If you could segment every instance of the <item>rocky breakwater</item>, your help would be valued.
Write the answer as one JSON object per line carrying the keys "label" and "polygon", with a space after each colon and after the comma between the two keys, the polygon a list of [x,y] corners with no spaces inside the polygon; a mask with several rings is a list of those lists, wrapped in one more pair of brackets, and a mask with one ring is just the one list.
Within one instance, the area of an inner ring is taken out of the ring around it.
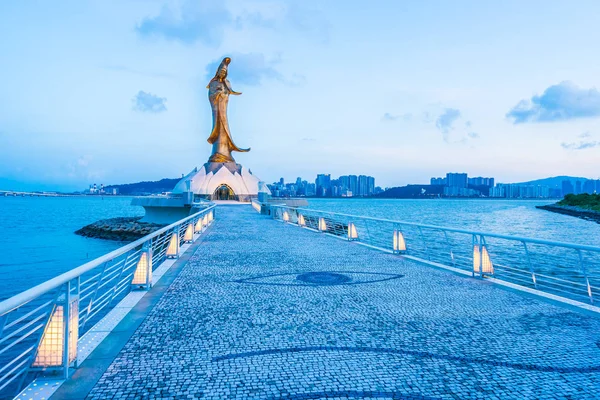
{"label": "rocky breakwater", "polygon": [[76,231],[75,234],[87,237],[127,242],[131,242],[149,234],[165,226],[164,224],[160,224],[140,222],[142,217],[121,217],[115,218],[100,220],[84,227]]}
{"label": "rocky breakwater", "polygon": [[568,215],[595,222],[600,223],[600,212],[579,207],[575,206],[562,205],[556,204],[552,204],[550,205],[536,206],[536,208],[545,210],[557,213]]}

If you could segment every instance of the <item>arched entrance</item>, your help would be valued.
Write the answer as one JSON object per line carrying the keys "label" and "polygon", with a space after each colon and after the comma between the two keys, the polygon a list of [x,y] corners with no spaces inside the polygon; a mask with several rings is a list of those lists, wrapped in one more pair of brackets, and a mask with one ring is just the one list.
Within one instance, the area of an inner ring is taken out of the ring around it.
{"label": "arched entrance", "polygon": [[228,185],[224,184],[221,184],[214,192],[212,198],[214,200],[237,200],[236,196],[233,191]]}

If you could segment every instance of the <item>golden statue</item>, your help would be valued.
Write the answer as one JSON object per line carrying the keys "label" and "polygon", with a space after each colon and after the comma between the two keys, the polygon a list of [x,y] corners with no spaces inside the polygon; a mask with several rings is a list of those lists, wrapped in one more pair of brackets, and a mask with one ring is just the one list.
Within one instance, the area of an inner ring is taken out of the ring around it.
{"label": "golden statue", "polygon": [[209,83],[207,87],[209,91],[208,95],[212,110],[213,124],[212,132],[207,140],[213,147],[209,162],[214,162],[218,163],[227,162],[235,162],[231,154],[232,151],[245,152],[250,151],[250,148],[244,149],[237,147],[232,140],[227,118],[227,108],[229,95],[241,95],[242,93],[233,91],[230,83],[227,79],[227,70],[231,59],[227,57],[223,59],[218,68],[215,75]]}

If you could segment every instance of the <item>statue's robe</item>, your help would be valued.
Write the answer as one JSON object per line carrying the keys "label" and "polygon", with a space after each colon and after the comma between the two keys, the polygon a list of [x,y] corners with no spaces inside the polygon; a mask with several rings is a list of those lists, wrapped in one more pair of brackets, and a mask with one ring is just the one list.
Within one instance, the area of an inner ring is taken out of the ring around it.
{"label": "statue's robe", "polygon": [[231,136],[227,118],[227,109],[229,96],[232,91],[229,81],[225,79],[221,82],[214,78],[209,85],[209,100],[212,109],[213,125],[212,131],[207,141],[213,145],[212,154],[208,162],[235,162],[230,152],[234,151],[243,152],[247,152],[251,149],[242,149],[235,145]]}

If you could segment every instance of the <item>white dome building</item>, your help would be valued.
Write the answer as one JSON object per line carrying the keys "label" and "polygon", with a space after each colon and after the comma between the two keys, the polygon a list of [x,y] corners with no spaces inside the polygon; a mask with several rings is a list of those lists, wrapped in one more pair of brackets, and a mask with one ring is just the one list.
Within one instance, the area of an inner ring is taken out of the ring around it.
{"label": "white dome building", "polygon": [[[258,196],[260,179],[253,175],[251,171],[239,164],[232,162],[221,163],[209,162],[202,166],[199,170],[197,168],[184,177],[177,183],[172,192],[174,194],[182,194],[188,192],[192,192],[195,198],[199,198],[211,200],[235,200],[243,202],[247,202]],[[262,191],[269,191],[265,184]]]}

